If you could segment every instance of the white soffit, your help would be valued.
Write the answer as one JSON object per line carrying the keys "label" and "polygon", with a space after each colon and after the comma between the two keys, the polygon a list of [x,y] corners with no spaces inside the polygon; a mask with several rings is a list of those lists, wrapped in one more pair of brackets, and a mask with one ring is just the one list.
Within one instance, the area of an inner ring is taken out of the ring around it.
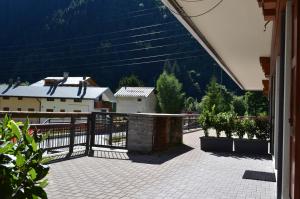
{"label": "white soffit", "polygon": [[[257,0],[223,0],[217,7],[207,14],[197,17],[186,17],[189,16],[194,16],[202,13],[208,10],[218,3],[221,0],[205,0],[201,1],[177,0],[162,0],[164,4],[172,10],[172,12],[177,18],[189,31],[195,38],[208,52],[240,87],[246,90],[263,90],[262,79],[265,79],[262,69],[259,62],[259,57],[266,56],[270,56],[271,50],[272,26],[271,21],[267,26],[264,32],[266,22],[264,20],[262,10],[258,5]],[[177,8],[173,7],[174,3],[180,6],[183,12],[179,16]]]}

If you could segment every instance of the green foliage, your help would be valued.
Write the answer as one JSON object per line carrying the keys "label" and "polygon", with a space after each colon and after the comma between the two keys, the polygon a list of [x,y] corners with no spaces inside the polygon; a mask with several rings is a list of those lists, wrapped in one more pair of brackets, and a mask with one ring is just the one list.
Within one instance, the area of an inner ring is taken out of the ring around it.
{"label": "green foliage", "polygon": [[232,136],[232,134],[235,128],[234,126],[235,124],[236,114],[232,112],[223,112],[225,113],[220,113],[220,117],[222,117],[222,121],[224,121],[223,125],[223,129],[227,138],[231,138]]}
{"label": "green foliage", "polygon": [[199,104],[196,98],[195,100],[193,97],[189,97],[185,99],[184,104],[184,108],[186,112],[198,112],[199,110],[199,106],[198,106]]}
{"label": "green foliage", "polygon": [[42,158],[43,150],[38,148],[38,143],[43,139],[35,135],[31,135],[29,132],[29,126],[28,121],[23,124],[21,123],[17,123],[7,117],[0,123],[0,185],[1,198],[5,199],[12,198],[47,198],[47,195],[43,188],[47,185],[47,181],[45,177],[49,171],[49,167],[42,164]]}
{"label": "green foliage", "polygon": [[265,140],[269,140],[270,138],[271,128],[270,121],[269,123],[268,118],[264,117],[259,117],[255,119],[256,127],[256,131],[255,135],[257,139]]}
{"label": "green foliage", "polygon": [[202,99],[200,105],[201,112],[202,111],[206,110],[211,111],[213,106],[215,106],[215,111],[217,114],[221,112],[228,112],[232,110],[231,102],[233,98],[233,95],[229,92],[227,90],[225,86],[218,84],[216,79],[217,78],[213,77],[208,85],[206,90],[206,94]]}
{"label": "green foliage", "polygon": [[246,112],[247,108],[246,103],[243,96],[234,96],[233,99],[232,104],[234,112],[239,116],[244,116]]}
{"label": "green foliage", "polygon": [[157,81],[156,86],[158,92],[157,96],[158,102],[161,112],[166,113],[173,113],[171,114],[177,113],[181,113],[182,110],[184,105],[184,96],[185,96],[182,90],[182,85],[173,74],[169,74],[165,72],[163,72],[159,77]]}
{"label": "green foliage", "polygon": [[212,127],[214,123],[214,113],[211,112],[207,110],[204,110],[199,117],[198,121],[201,127],[204,131],[205,136],[208,137],[209,135],[208,129]]}
{"label": "green foliage", "polygon": [[243,120],[239,118],[235,120],[235,125],[234,123],[235,131],[236,135],[241,139],[244,137],[245,133],[245,126],[243,124]]}
{"label": "green foliage", "polygon": [[217,137],[220,137],[221,131],[225,130],[227,127],[227,121],[228,123],[225,113],[219,113],[213,117],[212,122],[213,120],[213,125],[216,130]]}
{"label": "green foliage", "polygon": [[245,132],[247,135],[248,139],[253,139],[256,132],[256,125],[255,120],[251,119],[247,117],[242,119],[242,124],[244,127]]}
{"label": "green foliage", "polygon": [[131,76],[127,76],[120,79],[119,84],[119,88],[124,87],[141,87],[145,84],[139,79],[138,78],[138,77],[134,75],[129,75]]}
{"label": "green foliage", "polygon": [[268,111],[268,99],[264,96],[262,92],[258,91],[247,91],[245,95],[245,103],[246,101],[248,115],[255,116],[263,115],[267,115]]}

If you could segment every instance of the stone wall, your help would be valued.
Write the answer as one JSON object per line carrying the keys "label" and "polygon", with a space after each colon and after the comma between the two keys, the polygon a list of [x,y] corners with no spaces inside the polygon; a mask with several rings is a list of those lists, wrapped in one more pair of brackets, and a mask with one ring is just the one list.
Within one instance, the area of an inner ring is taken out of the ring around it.
{"label": "stone wall", "polygon": [[129,116],[128,135],[128,151],[142,152],[146,153],[154,151],[160,151],[168,149],[171,146],[182,143],[182,117],[177,115],[161,114],[133,114]]}
{"label": "stone wall", "polygon": [[151,116],[146,115],[132,114],[134,115],[129,115],[128,134],[128,147],[127,145],[128,151],[141,152],[147,153],[152,151],[153,139],[154,126],[154,122],[155,118]]}

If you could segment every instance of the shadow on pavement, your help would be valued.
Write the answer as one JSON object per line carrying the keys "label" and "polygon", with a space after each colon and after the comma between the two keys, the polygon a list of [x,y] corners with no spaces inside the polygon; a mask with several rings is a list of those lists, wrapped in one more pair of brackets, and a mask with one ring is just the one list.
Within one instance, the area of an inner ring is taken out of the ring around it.
{"label": "shadow on pavement", "polygon": [[174,147],[162,152],[155,152],[147,154],[128,152],[124,152],[116,150],[94,150],[94,154],[91,156],[93,157],[110,159],[127,160],[138,163],[151,164],[162,164],[193,149],[192,147],[183,144]]}
{"label": "shadow on pavement", "polygon": [[247,154],[240,154],[232,152],[233,153],[217,152],[208,152],[211,154],[215,156],[222,157],[229,157],[239,159],[247,159],[264,160],[272,160],[272,156],[270,155],[263,155]]}
{"label": "shadow on pavement", "polygon": [[150,154],[146,154],[130,153],[128,155],[131,161],[133,162],[149,164],[162,164],[172,159],[190,151],[195,149],[187,145],[182,144],[169,149],[167,151],[159,152],[155,152]]}

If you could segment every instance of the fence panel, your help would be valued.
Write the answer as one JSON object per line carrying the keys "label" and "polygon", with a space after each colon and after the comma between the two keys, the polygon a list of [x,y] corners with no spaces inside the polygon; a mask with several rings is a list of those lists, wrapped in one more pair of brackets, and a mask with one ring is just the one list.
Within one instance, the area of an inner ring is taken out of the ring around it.
{"label": "fence panel", "polygon": [[110,113],[93,113],[93,121],[92,125],[95,125],[92,127],[91,142],[91,147],[95,146],[98,147],[119,148],[124,149],[128,148],[127,147],[127,143],[128,121],[128,115],[126,114]]}

